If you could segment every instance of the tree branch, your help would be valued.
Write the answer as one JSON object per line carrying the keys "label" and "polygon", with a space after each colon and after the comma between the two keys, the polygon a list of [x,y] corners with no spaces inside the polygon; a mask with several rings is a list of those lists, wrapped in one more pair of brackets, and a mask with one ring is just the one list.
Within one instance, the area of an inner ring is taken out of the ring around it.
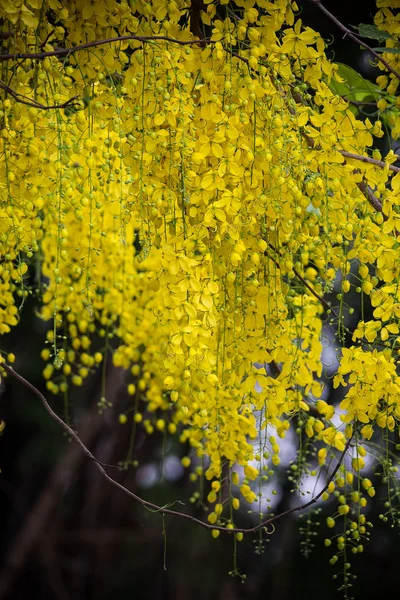
{"label": "tree branch", "polygon": [[26,96],[17,92],[9,86],[0,80],[0,89],[4,90],[8,94],[13,97],[16,102],[22,104],[39,109],[43,110],[56,109],[61,109],[75,105],[77,102],[78,96],[74,96],[65,102],[61,104],[49,105],[45,105],[38,102],[34,100],[30,99]]}
{"label": "tree branch", "polygon": [[350,104],[351,104],[357,107],[366,106],[374,107],[377,108],[377,102],[365,101],[361,101],[353,100],[348,98],[344,95],[341,96],[341,97]]}
{"label": "tree branch", "polygon": [[383,161],[375,159],[371,157],[366,156],[352,153],[342,150],[338,150],[341,155],[349,159],[352,159],[371,164],[384,168],[387,168],[392,171],[396,173],[400,173],[400,168],[390,164],[386,163]]}
{"label": "tree branch", "polygon": [[[371,189],[368,185],[365,179],[364,179],[356,185],[364,195],[371,206],[378,212],[382,213],[382,204],[378,198],[374,195]],[[387,216],[383,214],[383,218],[387,221]]]}
{"label": "tree branch", "polygon": [[130,41],[149,42],[165,41],[183,46],[189,45],[210,44],[215,44],[216,42],[208,39],[186,40],[180,40],[166,36],[146,36],[127,35],[121,36],[97,40],[69,48],[57,48],[51,51],[27,53],[0,54],[0,61],[23,59],[35,59],[42,60],[48,57],[56,56],[57,57],[64,57],[86,49],[116,42]]}
{"label": "tree branch", "polygon": [[[364,195],[371,206],[378,212],[382,213],[383,218],[384,222],[388,220],[388,217],[383,211],[382,203],[380,201],[374,194],[364,178],[361,182],[357,183],[357,185],[360,190]],[[393,229],[394,233],[397,237],[399,235],[399,231],[397,229]]]}
{"label": "tree branch", "polygon": [[332,21],[345,33],[345,37],[349,37],[353,41],[358,44],[369,52],[380,62],[386,67],[388,71],[394,75],[400,81],[400,73],[395,70],[385,59],[376,52],[367,44],[344,25],[322,4],[321,0],[310,0],[310,2],[317,6],[328,18]]}
{"label": "tree branch", "polygon": [[269,517],[253,527],[247,528],[236,528],[228,529],[222,526],[207,523],[189,514],[170,509],[165,506],[159,506],[142,498],[128,489],[110,476],[105,470],[102,465],[90,451],[75,431],[60,418],[53,410],[42,393],[32,384],[21,375],[15,371],[12,367],[3,361],[0,365],[9,375],[13,377],[34,393],[41,401],[51,418],[55,420],[80,447],[83,452],[88,458],[94,462],[101,475],[115,487],[130,497],[142,506],[152,512],[169,515],[187,520],[199,525],[204,528],[210,530],[217,530],[226,533],[243,533],[245,534],[254,533],[264,528],[285,516],[292,513],[303,510],[309,507],[317,501],[327,489],[339,469],[350,446],[353,436],[349,438],[343,451],[340,456],[337,464],[330,475],[321,491],[309,501],[292,508],[277,515]]}
{"label": "tree branch", "polygon": [[[293,268],[293,272],[298,280],[308,289],[311,293],[322,305],[326,310],[331,312],[335,317],[339,319],[339,316],[333,307],[319,294],[315,290],[296,269]],[[266,240],[264,240],[277,256],[280,256],[280,252],[271,243]],[[277,260],[269,255],[269,258],[276,264],[278,268],[281,268]]]}
{"label": "tree branch", "polygon": [[[317,293],[316,291],[296,269],[292,269],[295,276],[311,293],[321,304],[326,310],[331,312],[336,319],[340,320],[340,316],[330,303],[326,301],[324,297]],[[367,194],[372,194],[374,201],[379,202],[380,209],[377,207],[378,212],[382,212],[382,206],[379,201],[374,195],[365,181],[357,184],[360,189],[366,196],[368,198]],[[280,252],[269,242],[263,238],[267,242],[269,247],[274,251],[277,256],[281,257]],[[268,256],[276,265],[280,270],[280,264],[275,258],[268,254]],[[354,332],[343,324],[344,331],[348,334],[352,335]],[[376,341],[375,345],[386,347],[384,342]],[[385,221],[389,218],[385,215],[383,215]],[[371,200],[368,201],[375,207]],[[395,231],[396,235],[398,235],[397,229]]]}

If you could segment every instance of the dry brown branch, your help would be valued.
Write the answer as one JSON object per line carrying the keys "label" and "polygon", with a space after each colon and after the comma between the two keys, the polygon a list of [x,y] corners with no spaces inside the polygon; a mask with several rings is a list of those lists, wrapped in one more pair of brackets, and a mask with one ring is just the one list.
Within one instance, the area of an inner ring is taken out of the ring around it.
{"label": "dry brown branch", "polygon": [[[333,307],[319,294],[316,291],[297,270],[293,268],[293,272],[296,277],[310,292],[322,305],[327,311],[332,313],[335,317],[339,319],[339,316]],[[280,256],[280,252],[269,242],[265,240],[270,248],[275,254],[276,256]],[[278,268],[280,268],[279,262],[273,257],[270,254],[269,257],[275,263]]]}
{"label": "dry brown branch", "polygon": [[355,160],[381,167],[382,168],[386,168],[396,173],[400,173],[400,168],[380,160],[370,157],[349,152],[343,150],[339,150],[339,153],[346,158]]}
{"label": "dry brown branch", "polygon": [[102,465],[90,451],[76,432],[63,421],[53,410],[42,393],[32,384],[5,362],[1,362],[1,366],[9,375],[13,377],[34,393],[41,401],[48,414],[56,421],[79,446],[85,455],[94,462],[97,468],[104,478],[110,482],[113,486],[129,496],[143,507],[154,513],[169,515],[187,520],[209,530],[217,530],[228,534],[237,533],[243,533],[245,534],[254,533],[260,530],[264,530],[276,521],[290,514],[304,510],[316,503],[326,490],[338,471],[350,446],[353,436],[349,438],[343,451],[340,456],[337,464],[327,479],[325,486],[312,499],[305,503],[294,507],[279,514],[268,517],[257,525],[249,528],[239,528],[235,527],[231,529],[217,525],[207,523],[189,514],[181,512],[171,509],[166,506],[159,506],[138,496],[110,476],[105,470]]}
{"label": "dry brown branch", "polygon": [[[382,204],[379,199],[375,196],[365,180],[364,178],[362,181],[357,184],[358,188],[359,188],[375,211],[382,213]],[[386,221],[387,216],[383,214],[383,216]]]}
{"label": "dry brown branch", "polygon": [[75,96],[69,99],[65,102],[61,104],[49,105],[45,105],[31,99],[24,95],[17,92],[4,82],[0,80],[0,89],[4,90],[8,94],[13,97],[16,102],[35,108],[43,110],[56,109],[61,109],[75,105],[77,102],[78,96]]}
{"label": "dry brown branch", "polygon": [[164,41],[177,44],[183,46],[189,45],[210,44],[217,43],[208,39],[184,40],[180,40],[166,36],[146,36],[127,35],[97,40],[69,48],[56,48],[50,51],[37,52],[0,54],[0,61],[26,59],[31,59],[42,60],[48,57],[62,57],[69,56],[83,50],[99,46],[116,42],[133,41],[137,41],[142,43]]}
{"label": "dry brown branch", "polygon": [[357,107],[361,107],[366,106],[373,107],[377,108],[377,102],[365,101],[359,101],[350,99],[345,96],[341,96],[342,98],[350,104],[351,104]]}
{"label": "dry brown branch", "polygon": [[400,81],[400,73],[395,70],[387,61],[374,50],[359,37],[344,25],[322,4],[321,0],[308,0],[315,5],[333,22],[342,30],[346,37],[349,37],[353,41],[368,51],[377,60],[383,64],[389,72],[393,74]]}

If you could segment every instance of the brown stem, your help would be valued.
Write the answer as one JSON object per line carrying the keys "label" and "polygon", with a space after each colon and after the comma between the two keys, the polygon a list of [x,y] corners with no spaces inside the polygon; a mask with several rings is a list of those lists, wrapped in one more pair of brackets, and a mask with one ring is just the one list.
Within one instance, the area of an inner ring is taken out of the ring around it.
{"label": "brown stem", "polygon": [[357,160],[366,163],[372,164],[383,168],[387,168],[392,171],[396,173],[400,173],[400,168],[390,164],[386,163],[383,161],[366,156],[352,153],[343,150],[339,150],[339,153],[343,156],[347,158]]}
{"label": "brown stem", "polygon": [[[359,188],[375,211],[382,213],[382,204],[379,199],[375,196],[365,180],[364,178],[362,181],[357,184],[358,188]],[[387,220],[387,216],[383,215],[384,220]]]}
{"label": "brown stem", "polygon": [[57,57],[62,57],[70,55],[82,50],[111,43],[125,41],[138,41],[143,43],[148,42],[166,41],[171,43],[175,43],[182,46],[188,45],[209,44],[213,44],[217,42],[206,39],[184,41],[166,36],[147,36],[125,35],[90,42],[69,48],[57,48],[51,51],[27,53],[0,54],[0,60],[35,59],[42,60],[48,57],[56,56]]}
{"label": "brown stem", "polygon": [[189,514],[180,512],[163,506],[159,506],[138,496],[107,474],[101,463],[100,463],[90,451],[75,431],[60,418],[53,410],[42,393],[32,384],[5,362],[1,362],[1,366],[8,374],[16,379],[35,394],[41,401],[44,407],[48,413],[68,434],[80,447],[83,452],[88,458],[92,460],[101,474],[106,479],[115,487],[129,496],[145,508],[153,512],[161,514],[166,514],[193,522],[208,530],[217,530],[226,533],[253,533],[263,529],[277,520],[287,515],[295,512],[304,510],[315,503],[327,489],[341,465],[345,455],[350,446],[353,436],[348,440],[336,466],[327,480],[325,485],[318,494],[309,501],[292,508],[277,515],[271,516],[253,527],[247,528],[235,528],[229,529],[218,525],[205,523]]}
{"label": "brown stem", "polygon": [[386,67],[388,71],[394,75],[400,81],[400,73],[395,70],[385,59],[376,52],[367,44],[344,25],[322,4],[321,0],[309,0],[314,4],[332,21],[345,33],[345,35],[365,49],[369,52],[380,62]]}
{"label": "brown stem", "polygon": [[344,95],[341,96],[341,97],[350,104],[351,104],[357,107],[364,106],[377,107],[377,102],[364,101],[360,101],[354,100],[348,98]]}
{"label": "brown stem", "polygon": [[78,96],[75,96],[69,99],[65,102],[61,104],[49,105],[44,105],[21,94],[17,92],[9,86],[0,80],[0,89],[4,90],[8,94],[12,96],[16,102],[22,104],[43,110],[56,109],[61,109],[75,105],[78,98]]}
{"label": "brown stem", "polygon": [[[380,201],[374,194],[364,178],[361,182],[357,183],[357,185],[360,190],[365,196],[369,203],[376,211],[381,213],[384,221],[388,221],[388,217],[383,211],[382,203]],[[399,230],[395,229],[393,231],[397,238],[399,234]]]}
{"label": "brown stem", "polygon": [[[315,290],[297,270],[293,268],[293,272],[298,280],[302,282],[303,284],[319,302],[323,305],[326,310],[331,312],[335,317],[339,319],[339,316],[333,307],[319,294]],[[273,250],[276,255],[280,256],[279,251],[269,242],[266,239],[269,247]],[[274,263],[280,268],[278,261],[274,257],[269,256]]]}

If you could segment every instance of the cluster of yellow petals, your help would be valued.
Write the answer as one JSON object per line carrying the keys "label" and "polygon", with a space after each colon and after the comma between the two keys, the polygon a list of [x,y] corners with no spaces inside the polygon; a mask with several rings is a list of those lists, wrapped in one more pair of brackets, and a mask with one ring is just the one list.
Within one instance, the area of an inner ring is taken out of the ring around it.
{"label": "cluster of yellow petals", "polygon": [[[357,421],[364,424],[368,424],[361,429],[362,434],[368,439],[372,438],[373,429],[371,424],[375,422],[382,428],[387,428],[392,432],[400,416],[400,378],[396,372],[396,365],[389,352],[385,351],[380,352],[376,350],[368,353],[359,348],[342,349],[342,358],[337,374],[334,379],[335,388],[340,384],[350,387],[340,407],[346,411],[342,419],[346,423]],[[348,376],[345,381],[344,376]]]}
{"label": "cluster of yellow petals", "polygon": [[[397,210],[400,176],[376,165],[345,158],[340,151],[366,156],[381,125],[357,118],[347,102],[332,90],[337,68],[325,55],[325,44],[318,33],[302,25],[295,1],[238,0],[230,3],[241,18],[230,17],[225,2],[206,2],[200,18],[211,43],[193,43],[190,0],[89,1],[85,0],[1,0],[0,7],[4,35],[2,52],[16,57],[1,61],[2,78],[28,105],[3,94],[0,111],[0,333],[5,333],[18,322],[19,308],[29,291],[28,266],[41,296],[40,317],[53,323],[42,356],[48,361],[44,372],[50,392],[65,392],[70,381],[79,386],[113,346],[113,363],[132,373],[131,395],[146,402],[159,430],[180,431],[180,441],[189,443],[199,458],[207,457],[206,478],[219,480],[224,464],[244,466],[246,481],[239,489],[249,503],[257,498],[249,483],[259,475],[253,464],[261,436],[270,450],[258,467],[279,463],[279,446],[270,433],[284,437],[295,415],[314,409],[321,415],[306,422],[306,434],[342,451],[346,437],[331,425],[334,410],[321,400],[323,298],[339,269],[345,279],[359,260],[362,291],[377,308],[375,325],[360,323],[353,338],[373,341],[372,328],[385,344],[389,338],[397,348],[399,256],[397,237],[400,221]],[[393,428],[400,418],[396,366],[391,354],[354,348],[344,351],[337,381],[348,374],[351,387],[342,405],[347,423]],[[154,37],[147,41],[122,39],[59,55],[53,50],[132,35]],[[383,205],[383,214],[374,211],[362,190],[365,181]],[[379,25],[390,23],[388,3],[380,2]],[[49,52],[47,57],[20,59],[18,53]],[[39,109],[31,104],[63,105],[65,109]],[[391,77],[388,93],[396,93]],[[387,55],[394,65],[400,59]],[[368,439],[372,430],[362,429]]]}

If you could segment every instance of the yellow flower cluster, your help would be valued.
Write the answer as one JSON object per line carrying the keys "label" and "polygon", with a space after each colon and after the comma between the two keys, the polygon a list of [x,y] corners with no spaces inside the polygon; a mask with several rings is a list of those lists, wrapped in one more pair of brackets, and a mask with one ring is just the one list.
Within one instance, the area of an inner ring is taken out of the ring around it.
{"label": "yellow flower cluster", "polygon": [[[190,0],[95,1],[77,0],[2,0],[0,7],[4,35],[2,42],[2,79],[14,94],[2,93],[0,155],[0,333],[5,333],[18,322],[18,308],[30,291],[27,268],[35,269],[41,300],[40,316],[52,323],[43,357],[47,362],[44,373],[50,392],[66,392],[70,381],[78,386],[103,359],[113,339],[113,364],[130,371],[136,383],[128,393],[145,401],[159,431],[179,432],[182,443],[189,442],[198,457],[209,457],[205,477],[219,481],[224,464],[244,466],[245,482],[232,480],[248,503],[257,499],[249,483],[257,478],[255,440],[272,431],[284,438],[294,415],[307,413],[320,397],[323,298],[339,269],[344,277],[341,299],[353,288],[347,279],[353,262],[360,261],[360,292],[370,296],[376,311],[374,323],[360,323],[353,338],[373,341],[378,334],[384,343],[398,332],[398,193],[400,178],[388,168],[394,156],[386,156],[387,168],[342,155],[368,155],[374,136],[381,136],[380,124],[357,118],[347,100],[337,95],[331,83],[338,79],[337,68],[325,55],[325,44],[318,33],[302,25],[295,1],[237,0],[231,3],[236,19],[209,1],[201,15],[201,30],[210,41],[197,43]],[[336,382],[352,384],[342,405],[345,423],[364,423],[363,436],[371,437],[373,423],[392,429],[400,417],[396,363],[389,353],[356,349],[344,350]],[[345,436],[329,424],[334,410],[321,400],[314,407],[322,419],[311,416],[306,423],[306,434],[343,451]],[[376,23],[398,36],[398,20],[382,2]],[[279,464],[279,445],[274,441],[263,466]],[[383,214],[370,206],[371,194],[383,207]],[[217,522],[221,511],[217,503],[209,522]],[[142,421],[148,433],[154,429],[150,417]],[[395,80],[391,76],[387,94],[395,94]],[[210,501],[217,501],[218,489],[213,486]],[[388,59],[396,66],[399,59],[393,53]]]}
{"label": "yellow flower cluster", "polygon": [[359,348],[352,348],[342,350],[342,358],[337,374],[334,379],[335,388],[340,384],[350,387],[339,407],[347,411],[341,418],[345,423],[358,422],[366,424],[361,430],[364,437],[368,439],[372,437],[374,423],[383,428],[387,428],[392,432],[400,416],[400,378],[396,372],[396,365],[389,351],[376,351],[366,352]]}

